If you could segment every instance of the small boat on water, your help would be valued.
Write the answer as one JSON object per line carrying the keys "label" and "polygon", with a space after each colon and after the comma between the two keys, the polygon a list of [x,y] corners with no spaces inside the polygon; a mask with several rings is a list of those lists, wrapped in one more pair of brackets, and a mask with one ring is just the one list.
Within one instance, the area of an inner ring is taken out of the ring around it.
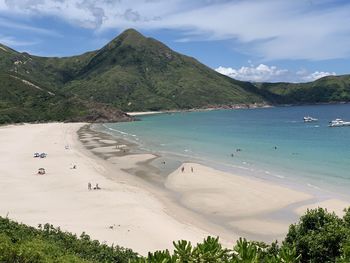
{"label": "small boat on water", "polygon": [[314,122],[319,121],[317,120],[319,119],[315,118],[309,116],[307,116],[303,118],[304,122]]}
{"label": "small boat on water", "polygon": [[343,121],[343,120],[338,118],[338,119],[333,120],[329,123],[329,127],[339,127],[350,126],[350,121]]}

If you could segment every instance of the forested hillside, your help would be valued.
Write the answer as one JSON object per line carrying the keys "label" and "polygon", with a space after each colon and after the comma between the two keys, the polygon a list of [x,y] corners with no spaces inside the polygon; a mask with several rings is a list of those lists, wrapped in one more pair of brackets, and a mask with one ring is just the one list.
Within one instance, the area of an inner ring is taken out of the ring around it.
{"label": "forested hillside", "polygon": [[350,101],[350,76],[327,77],[308,83],[254,83],[239,81],[220,74],[190,57],[177,53],[157,40],[145,37],[133,29],[128,29],[99,50],[71,57],[57,58],[40,57],[18,52],[0,44],[0,123],[31,121],[72,121],[76,120],[95,121],[107,121],[130,120],[122,111],[136,111],[184,109],[256,104],[293,104]]}

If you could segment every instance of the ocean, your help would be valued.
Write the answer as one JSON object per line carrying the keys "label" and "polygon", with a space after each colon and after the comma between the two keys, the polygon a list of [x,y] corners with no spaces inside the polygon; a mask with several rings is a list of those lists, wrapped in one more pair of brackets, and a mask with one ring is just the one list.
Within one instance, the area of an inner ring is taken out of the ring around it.
{"label": "ocean", "polygon": [[[299,188],[312,189],[327,194],[335,194],[350,198],[350,127],[329,128],[327,123],[336,118],[350,120],[350,104],[339,104],[335,105],[322,105],[279,107],[251,109],[223,110],[218,110],[198,112],[182,112],[167,114],[160,114],[138,117],[141,121],[122,123],[105,124],[104,128],[114,135],[138,143],[141,149],[165,155],[176,156],[182,160],[198,162],[246,176],[251,176],[281,182]],[[319,122],[303,123],[303,116],[310,116],[318,118]]]}

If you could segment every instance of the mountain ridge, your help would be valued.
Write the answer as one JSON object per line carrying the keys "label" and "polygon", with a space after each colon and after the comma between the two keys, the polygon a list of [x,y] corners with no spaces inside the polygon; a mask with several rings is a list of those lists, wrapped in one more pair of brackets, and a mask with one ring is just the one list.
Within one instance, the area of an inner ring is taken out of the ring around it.
{"label": "mountain ridge", "polygon": [[[1,80],[0,91],[9,94],[9,84],[18,97],[23,95],[24,106],[19,104],[14,104],[16,98],[9,96],[5,99],[0,97],[0,116],[9,111],[8,106],[23,110],[27,104],[26,112],[34,107],[31,103],[35,101],[44,105],[52,103],[50,98],[35,100],[42,96],[32,90],[23,92],[25,81],[56,94],[63,100],[72,100],[72,113],[69,118],[83,118],[93,107],[114,109],[117,113],[118,109],[125,111],[172,110],[251,104],[263,105],[268,104],[278,105],[283,104],[317,103],[335,101],[350,101],[350,79],[349,75],[332,77],[327,77],[308,83],[254,83],[236,80],[217,72],[193,58],[176,52],[158,40],[145,36],[133,29],[127,29],[100,49],[69,57],[43,57],[31,55],[25,52],[21,53],[0,44],[0,66]],[[80,111],[74,110],[73,101],[79,101],[75,103],[81,106]],[[22,83],[15,80],[11,75],[22,79]],[[115,120],[111,115],[103,120]],[[36,113],[38,120],[43,120],[40,114]],[[58,119],[57,115],[47,118]],[[61,110],[62,116],[68,116]]]}

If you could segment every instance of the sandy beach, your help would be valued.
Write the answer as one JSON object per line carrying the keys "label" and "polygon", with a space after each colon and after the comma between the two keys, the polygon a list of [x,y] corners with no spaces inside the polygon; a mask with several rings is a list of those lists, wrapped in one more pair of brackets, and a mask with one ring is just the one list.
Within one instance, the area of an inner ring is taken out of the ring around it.
{"label": "sandy beach", "polygon": [[138,116],[147,115],[160,114],[165,112],[159,111],[147,111],[145,112],[127,112],[128,115],[133,116]]}
{"label": "sandy beach", "polygon": [[[172,247],[172,241],[184,238],[196,242],[209,234],[193,226],[179,222],[167,214],[162,204],[149,193],[138,187],[127,184],[119,178],[124,172],[120,170],[115,173],[115,180],[110,180],[105,176],[108,172],[107,168],[102,166],[97,159],[90,158],[82,153],[76,132],[83,124],[71,124],[51,123],[43,124],[9,126],[0,128],[0,150],[2,157],[0,161],[0,186],[2,190],[0,194],[0,215],[34,226],[48,222],[65,230],[79,234],[85,231],[93,238],[133,249],[141,254],[145,254],[150,251]],[[33,152],[45,152],[49,155],[44,159],[33,158]],[[97,182],[102,189],[89,191],[87,187],[89,181],[94,186]],[[37,175],[37,170],[41,167],[45,168],[47,173],[43,175]],[[78,169],[71,169],[75,164]],[[136,160],[130,160],[130,165]]]}
{"label": "sandy beach", "polygon": [[[0,215],[34,226],[48,222],[65,230],[79,234],[84,231],[100,241],[131,248],[141,254],[160,249],[172,248],[172,241],[182,239],[198,242],[208,235],[220,236],[225,245],[230,246],[240,235],[267,241],[283,238],[291,224],[309,207],[324,206],[340,215],[347,202],[338,199],[318,200],[309,193],[302,192],[259,179],[247,178],[216,170],[197,163],[184,163],[165,177],[160,169],[151,163],[160,156],[149,153],[137,153],[131,144],[108,135],[91,130],[83,123],[50,123],[48,124],[31,124],[0,127],[0,152],[2,156],[0,163]],[[33,158],[33,152],[44,152],[49,155],[45,158]],[[94,187],[97,182],[102,190],[87,190],[89,181]],[[46,175],[37,175],[38,168],[46,168]],[[289,216],[277,216],[284,213]]]}

